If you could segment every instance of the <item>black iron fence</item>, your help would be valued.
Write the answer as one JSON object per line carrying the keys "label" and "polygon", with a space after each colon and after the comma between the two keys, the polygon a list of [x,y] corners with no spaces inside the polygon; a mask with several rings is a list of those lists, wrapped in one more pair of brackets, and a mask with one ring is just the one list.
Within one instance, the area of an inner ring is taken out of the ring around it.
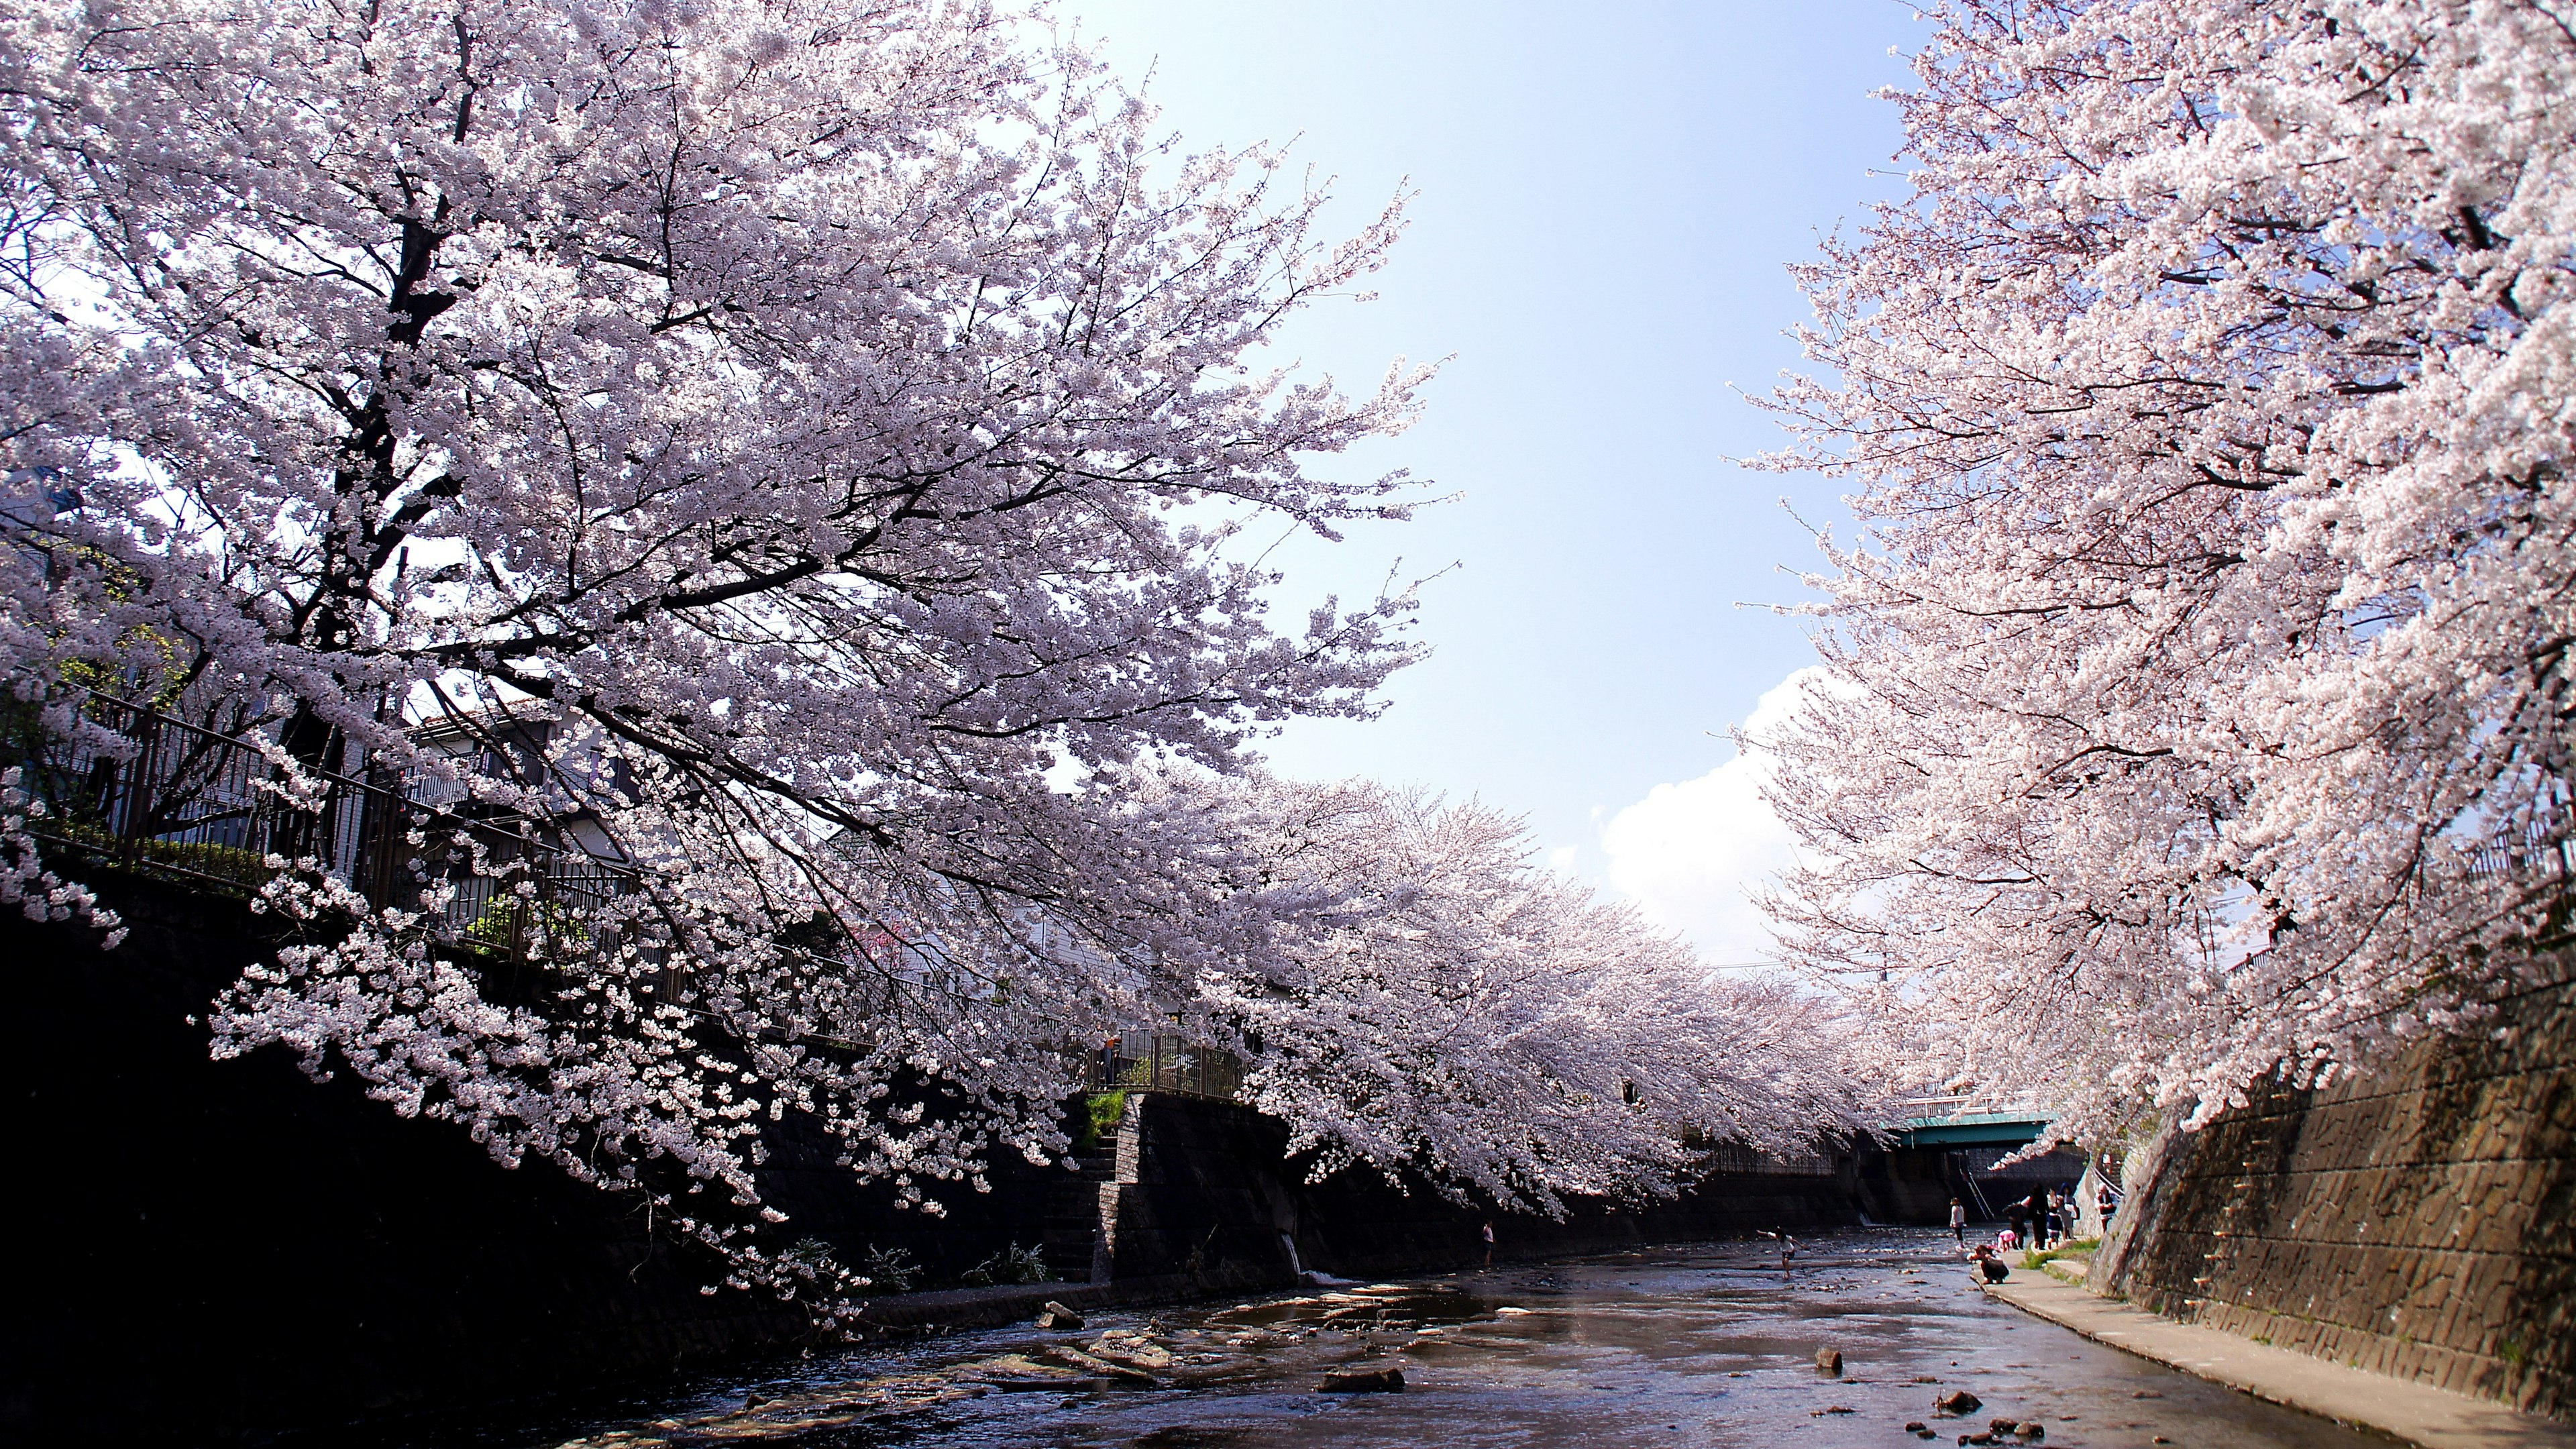
{"label": "black iron fence", "polygon": [[1160,1091],[1233,1100],[1243,1085],[1244,1061],[1235,1055],[1179,1036],[1158,1034],[1135,1043],[1123,1040],[1106,1045],[1092,1056],[1087,1075],[1088,1090],[1093,1091]]}
{"label": "black iron fence", "polygon": [[2468,872],[2473,876],[2536,879],[2553,882],[2563,889],[2576,873],[2576,841],[2545,834],[2536,834],[2526,837],[2506,837],[2488,841],[2467,851]]}
{"label": "black iron fence", "polygon": [[38,731],[15,742],[22,790],[45,805],[28,830],[49,844],[134,870],[242,889],[263,887],[278,871],[272,860],[311,861],[361,894],[371,908],[435,909],[441,934],[472,948],[517,959],[611,945],[617,934],[612,903],[635,894],[635,878],[626,868],[555,839],[536,821],[498,811],[478,814],[425,801],[426,777],[375,772],[365,779],[296,762],[267,735],[224,735],[130,701],[92,694],[80,709],[85,728],[69,739]]}

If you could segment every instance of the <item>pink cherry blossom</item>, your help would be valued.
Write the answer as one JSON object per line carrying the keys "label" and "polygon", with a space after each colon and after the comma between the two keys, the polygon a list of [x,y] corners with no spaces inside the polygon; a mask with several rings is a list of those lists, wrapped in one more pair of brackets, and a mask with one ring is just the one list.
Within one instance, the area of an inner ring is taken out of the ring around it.
{"label": "pink cherry blossom", "polygon": [[2150,1110],[2205,1119],[2276,1068],[2302,1081],[2367,1065],[2388,1046],[2482,1021],[2481,1003],[2531,980],[2563,918],[2576,501],[2566,472],[2576,418],[2576,36],[2546,7],[2479,0],[2103,0],[2091,3],[1945,3],[1901,107],[1914,190],[1800,272],[1819,314],[1806,346],[1825,373],[1774,395],[1802,443],[1774,461],[1851,479],[1861,534],[1828,550],[1825,650],[1836,680],[1781,737],[1776,805],[1814,854],[1774,903],[1788,949],[1878,1012],[1884,1051],[1923,1070],[2062,1108],[2061,1132],[2106,1137]]}

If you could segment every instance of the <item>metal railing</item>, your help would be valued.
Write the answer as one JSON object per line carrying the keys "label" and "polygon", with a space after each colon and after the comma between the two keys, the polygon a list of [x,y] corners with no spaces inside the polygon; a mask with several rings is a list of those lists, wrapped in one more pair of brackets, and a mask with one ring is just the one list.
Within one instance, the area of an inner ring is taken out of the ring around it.
{"label": "metal railing", "polygon": [[1739,1143],[1727,1142],[1704,1148],[1703,1169],[1710,1174],[1778,1177],[1786,1176],[1831,1178],[1838,1174],[1839,1166],[1834,1156],[1815,1151],[1789,1154],[1768,1152]]}
{"label": "metal railing", "polygon": [[1233,1054],[1193,1042],[1182,1036],[1158,1034],[1146,1039],[1142,1055],[1127,1054],[1131,1046],[1123,1042],[1091,1054],[1085,1085],[1090,1092],[1125,1091],[1157,1091],[1233,1100],[1243,1086],[1244,1062]]}
{"label": "metal railing", "polygon": [[1974,1120],[2023,1120],[2046,1121],[2055,1114],[2049,1110],[2026,1103],[1999,1103],[1969,1095],[1944,1095],[1893,1099],[1888,1105],[1905,1115],[1903,1121],[1936,1121],[1963,1118]]}
{"label": "metal railing", "polygon": [[2576,874],[2576,841],[2547,834],[2536,834],[2526,837],[2499,837],[2465,850],[2467,873],[2473,877],[2502,878],[2525,878],[2538,877],[2556,882],[2563,890]]}
{"label": "metal railing", "polygon": [[548,826],[504,812],[465,813],[419,799],[430,780],[379,773],[364,779],[291,761],[272,739],[221,734],[134,702],[92,693],[80,709],[86,728],[70,740],[39,732],[12,742],[23,789],[47,807],[27,828],[49,844],[134,870],[253,891],[279,873],[270,860],[309,861],[362,894],[372,908],[420,909],[444,893],[436,912],[440,934],[471,948],[516,959],[615,945],[611,903],[635,894],[636,879],[627,868],[548,838]]}

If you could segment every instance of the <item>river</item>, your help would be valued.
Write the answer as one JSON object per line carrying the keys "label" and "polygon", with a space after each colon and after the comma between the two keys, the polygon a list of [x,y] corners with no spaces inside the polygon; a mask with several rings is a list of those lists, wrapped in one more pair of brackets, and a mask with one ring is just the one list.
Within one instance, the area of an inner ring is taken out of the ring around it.
{"label": "river", "polygon": [[[995,1329],[841,1353],[691,1382],[624,1402],[398,1430],[381,1443],[601,1449],[657,1444],[1121,1449],[1396,1449],[1676,1446],[1911,1446],[1991,1433],[1997,1443],[2136,1449],[2162,1444],[2333,1449],[2393,1442],[2269,1404],[2084,1340],[1978,1293],[1945,1234],[1882,1228],[1804,1241],[1784,1271],[1776,1243],[1752,1239],[1094,1316],[1079,1332]],[[1401,1392],[1320,1393],[1326,1373],[1401,1370]],[[1936,1412],[1935,1398],[1963,1389],[1982,1402],[1965,1416]],[[1816,1367],[1820,1347],[1844,1355],[1839,1378]]]}

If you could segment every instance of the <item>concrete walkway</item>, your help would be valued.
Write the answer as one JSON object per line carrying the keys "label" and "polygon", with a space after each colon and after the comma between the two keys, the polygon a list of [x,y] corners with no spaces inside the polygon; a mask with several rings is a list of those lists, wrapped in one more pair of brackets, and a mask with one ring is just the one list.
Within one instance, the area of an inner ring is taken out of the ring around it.
{"label": "concrete walkway", "polygon": [[2437,1388],[2354,1369],[2302,1353],[2261,1344],[2219,1330],[2185,1324],[2095,1294],[2037,1271],[2018,1270],[2004,1283],[1985,1287],[1989,1295],[2103,1343],[2283,1405],[2388,1434],[2426,1449],[2576,1449],[2576,1428]]}

